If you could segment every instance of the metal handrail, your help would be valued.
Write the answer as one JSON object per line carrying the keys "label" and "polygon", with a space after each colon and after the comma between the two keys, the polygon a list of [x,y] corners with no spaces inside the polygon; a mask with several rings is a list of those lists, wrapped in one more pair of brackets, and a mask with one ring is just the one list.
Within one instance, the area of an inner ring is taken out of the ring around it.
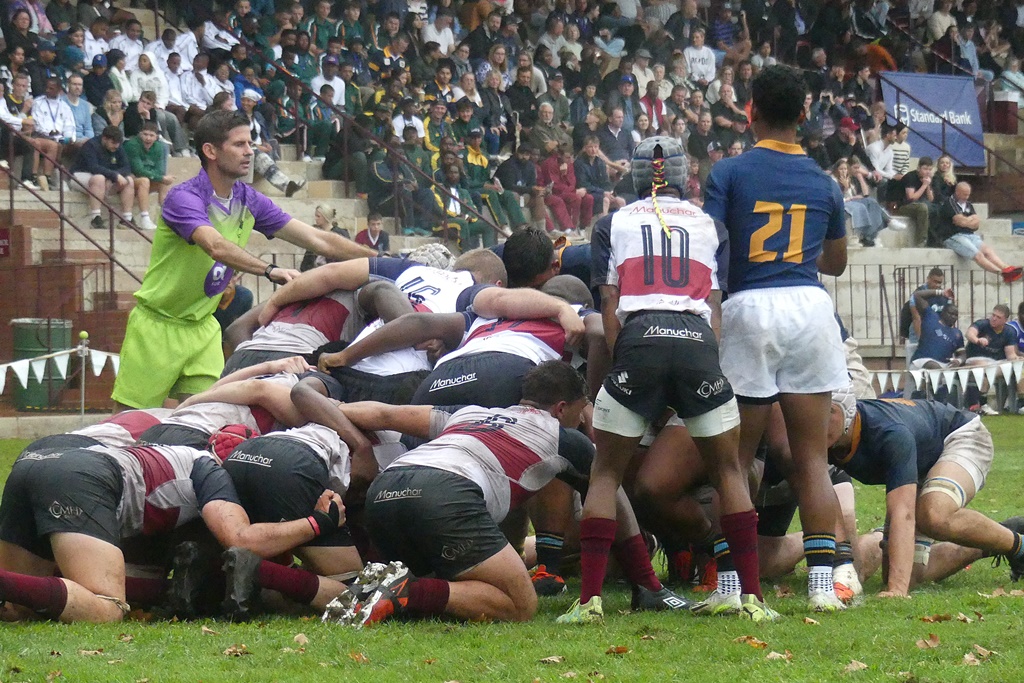
{"label": "metal handrail", "polygon": [[[59,250],[62,257],[65,253],[65,224],[69,225],[108,259],[110,272],[109,290],[112,295],[115,291],[115,266],[119,267],[135,281],[141,284],[141,279],[115,256],[114,243],[115,222],[124,224],[151,243],[152,239],[140,230],[132,223],[124,219],[117,210],[102,197],[94,193],[57,160],[42,152],[37,152],[44,158],[53,164],[59,175],[58,194],[59,198],[56,206],[37,190],[30,188],[13,173],[14,154],[13,150],[14,138],[20,138],[28,144],[29,138],[5,121],[0,121],[0,126],[7,130],[10,136],[10,144],[7,150],[8,168],[1,169],[8,178],[9,206],[13,216],[14,206],[14,182],[30,194],[45,207],[55,213],[59,220]],[[64,181],[69,181],[81,188],[82,192],[96,199],[108,210],[109,218],[108,226],[109,242],[109,250],[101,245],[69,217],[65,209],[65,198]]]}

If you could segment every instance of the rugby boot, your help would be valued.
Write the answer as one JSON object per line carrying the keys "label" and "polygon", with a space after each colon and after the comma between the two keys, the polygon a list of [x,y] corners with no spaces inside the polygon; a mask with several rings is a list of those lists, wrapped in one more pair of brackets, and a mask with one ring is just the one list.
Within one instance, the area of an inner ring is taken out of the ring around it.
{"label": "rugby boot", "polygon": [[565,592],[566,588],[564,579],[560,576],[547,572],[545,565],[538,565],[531,575],[531,580],[537,596],[554,596]]}
{"label": "rugby boot", "polygon": [[816,612],[828,613],[841,611],[846,609],[846,605],[839,598],[834,591],[820,590],[816,591],[811,591],[808,596],[808,606],[811,611]]}
{"label": "rugby boot", "polygon": [[844,603],[848,603],[854,598],[862,593],[863,589],[855,568],[852,563],[845,563],[833,569],[834,589],[836,594]]}
{"label": "rugby boot", "polygon": [[689,601],[665,587],[657,591],[653,591],[641,586],[633,586],[632,590],[631,609],[635,611],[658,611],[688,609],[692,606]]}
{"label": "rugby boot", "polygon": [[226,577],[226,588],[222,608],[225,616],[232,621],[247,621],[258,611],[260,594],[259,567],[262,560],[257,554],[240,547],[231,547],[223,553],[223,567]]}
{"label": "rugby boot", "polygon": [[763,600],[758,599],[754,594],[745,594],[740,597],[741,605],[740,615],[744,618],[749,619],[755,623],[766,622],[772,622],[781,619],[781,615],[777,612],[766,605]]}
{"label": "rugby boot", "polygon": [[556,623],[565,624],[579,624],[599,622],[603,620],[603,609],[601,596],[592,596],[590,600],[585,604],[581,604],[579,600],[576,600],[567,612],[556,619]]}
{"label": "rugby boot", "polygon": [[[1024,574],[1024,558],[1014,558],[1008,555],[1004,555],[1010,567],[1010,575],[1011,581],[1017,582]],[[1018,534],[1024,534],[1024,517],[1016,516],[1005,520],[1000,524]]]}
{"label": "rugby boot", "polygon": [[208,559],[201,553],[199,544],[193,541],[185,541],[176,546],[172,562],[172,573],[168,589],[168,611],[180,620],[194,619],[198,614],[198,605],[200,592],[210,572]]}
{"label": "rugby boot", "polygon": [[721,616],[741,613],[742,608],[741,596],[739,591],[728,593],[722,593],[716,589],[710,592],[704,600],[693,605],[690,608],[693,613],[702,616]]}
{"label": "rugby boot", "polygon": [[690,585],[694,575],[694,555],[691,549],[684,550],[671,552],[666,550],[665,555],[668,572],[668,576],[665,583],[671,587],[680,587]]}
{"label": "rugby boot", "polygon": [[373,563],[365,568],[351,588],[352,598],[338,599],[341,609],[336,609],[330,618],[326,611],[323,618],[332,620],[341,625],[353,626],[359,628],[381,622],[405,611],[408,604],[410,585],[414,578],[408,568],[400,562],[392,562],[387,565]]}
{"label": "rugby boot", "polygon": [[698,565],[699,578],[700,583],[693,588],[693,592],[712,592],[717,590],[718,584],[717,563],[714,557],[707,557],[706,561]]}

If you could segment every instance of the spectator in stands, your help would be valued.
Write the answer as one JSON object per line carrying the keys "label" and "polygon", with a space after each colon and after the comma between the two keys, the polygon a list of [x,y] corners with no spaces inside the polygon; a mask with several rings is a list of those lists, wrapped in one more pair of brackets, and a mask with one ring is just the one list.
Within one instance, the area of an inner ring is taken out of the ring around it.
{"label": "spectator in stands", "polygon": [[690,80],[703,90],[715,79],[716,59],[714,52],[704,44],[705,40],[705,33],[703,29],[695,29],[691,36],[692,44],[684,49],[684,55]]}
{"label": "spectator in stands", "polygon": [[519,200],[516,194],[503,188],[499,181],[492,181],[490,174],[490,161],[481,149],[483,131],[477,128],[470,131],[467,137],[464,159],[465,169],[463,181],[463,187],[468,190],[476,205],[481,210],[488,208],[497,222],[501,232],[506,236],[511,235],[512,227],[519,228],[527,223],[519,205]]}
{"label": "spectator in stands", "polygon": [[92,126],[94,131],[102,131],[105,127],[110,126],[118,127],[123,133],[124,127],[125,110],[123,101],[119,92],[114,89],[110,89],[107,93],[102,103],[102,107],[98,107],[93,111],[92,118]]}
{"label": "spectator in stands", "polygon": [[982,69],[979,59],[978,47],[974,41],[976,28],[974,23],[966,23],[960,31],[959,45],[962,59],[969,68],[970,73],[975,77],[990,83],[994,80],[995,74],[992,70]]}
{"label": "spectator in stands", "polygon": [[[1015,328],[1007,324],[1010,317],[1010,308],[1004,304],[996,304],[988,318],[975,321],[969,328],[966,334],[966,366],[983,366],[1007,360],[1017,360],[1018,337]],[[973,383],[965,389],[965,402],[971,409],[982,415],[996,415],[1000,412],[988,405],[978,388]],[[983,385],[982,389],[988,391]]]}
{"label": "spectator in stands", "polygon": [[328,55],[323,59],[322,66],[322,73],[314,77],[309,84],[313,92],[319,93],[324,85],[330,85],[333,90],[333,97],[332,102],[335,106],[344,107],[345,101],[346,82],[339,76],[339,62],[338,58],[332,55]]}
{"label": "spectator in stands", "polygon": [[[492,136],[497,138],[499,148],[508,143],[513,139],[512,131],[514,127],[514,116],[510,100],[500,88],[501,84],[501,76],[495,71],[491,71],[484,77],[481,98],[482,103],[481,112],[484,122]],[[498,150],[490,149],[493,154]]]}
{"label": "spectator in stands", "polygon": [[935,7],[935,10],[927,19],[926,45],[937,41],[945,35],[950,27],[958,25],[956,19],[952,16],[951,9],[953,4],[952,0],[938,0]]}
{"label": "spectator in stands", "polygon": [[[339,226],[337,220],[337,212],[332,206],[321,204],[315,207],[313,227],[320,230],[331,232],[350,240],[350,235],[348,230]],[[301,272],[330,263],[338,262],[336,260],[316,253],[307,249],[299,268]]]}
{"label": "spectator in stands", "polygon": [[438,99],[431,102],[429,116],[424,123],[424,147],[429,151],[434,152],[438,151],[441,139],[453,135],[451,124],[447,119],[448,111],[447,104],[442,100]]}
{"label": "spectator in stands", "polygon": [[[488,15],[485,21],[471,31],[466,38],[470,49],[470,60],[489,60],[491,51],[497,44],[502,22],[502,14],[500,10],[495,10]],[[478,72],[479,81],[483,80]]]}
{"label": "spectator in stands", "polygon": [[390,251],[390,242],[388,233],[383,230],[383,219],[381,214],[374,212],[367,215],[367,227],[357,233],[355,238],[355,242],[377,250],[379,256],[386,256]]}
{"label": "spectator in stands", "polygon": [[1023,270],[1019,267],[1010,266],[1000,259],[994,250],[983,242],[977,232],[980,228],[981,222],[970,201],[971,187],[967,182],[958,182],[955,187],[954,194],[939,205],[936,230],[936,238],[942,240],[942,244],[963,258],[972,260],[989,273],[1000,274],[1007,284],[1021,279]]}
{"label": "spectator in stands", "polygon": [[519,117],[519,124],[525,129],[531,128],[537,120],[538,114],[538,109],[536,97],[530,83],[533,76],[533,68],[523,64],[516,70],[516,81],[505,90],[513,110]]}
{"label": "spectator in stands", "polygon": [[548,186],[550,191],[546,198],[546,204],[563,231],[570,233],[578,229],[584,231],[588,228],[593,217],[594,198],[585,187],[578,186],[574,168],[571,144],[562,144],[556,154],[552,154],[540,164],[540,184]]}
{"label": "spectator in stands", "polygon": [[962,60],[958,26],[954,23],[947,28],[945,34],[931,45],[931,50],[934,61],[934,71],[941,74],[960,75],[967,71]]}
{"label": "spectator in stands", "polygon": [[[858,68],[853,79],[848,83],[844,92],[847,100],[852,96],[856,103],[869,108],[874,100],[874,84],[870,81],[871,73],[870,65],[864,64]],[[870,115],[870,109],[867,113]]]}
{"label": "spectator in stands", "polygon": [[555,72],[548,81],[548,88],[546,92],[538,98],[538,106],[547,103],[552,106],[554,113],[554,123],[566,129],[569,127],[570,103],[564,92],[564,75],[560,72]]}
{"label": "spectator in stands", "polygon": [[462,171],[458,165],[452,164],[444,168],[445,185],[434,189],[435,209],[439,216],[438,232],[456,238],[462,251],[467,251],[478,246],[478,239],[483,247],[488,248],[496,243],[494,232],[491,226],[477,219],[469,210],[472,205],[472,199],[467,191],[461,187]]}
{"label": "spectator in stands", "polygon": [[929,156],[919,158],[917,172],[909,173],[900,181],[903,189],[903,196],[897,200],[902,204],[897,210],[898,215],[905,216],[913,220],[917,231],[917,241],[920,242],[922,236],[926,237],[926,244],[930,247],[942,246],[944,239],[938,236],[933,225],[933,218],[937,215],[938,207],[935,203],[935,194],[932,186],[934,170],[934,162]]}
{"label": "spectator in stands", "polygon": [[674,46],[681,50],[690,45],[693,35],[696,30],[705,28],[703,22],[699,16],[699,11],[697,0],[682,0],[679,11],[672,14],[665,24],[665,28],[674,38]]}
{"label": "spectator in stands", "polygon": [[651,127],[659,134],[668,134],[670,130],[670,121],[669,112],[664,101],[659,96],[660,83],[655,80],[650,80],[647,85],[645,95],[639,100],[640,111],[648,117]]}
{"label": "spectator in stands", "polygon": [[49,22],[53,31],[63,35],[68,31],[77,20],[76,13],[76,7],[68,0],[51,0],[46,6],[45,15]]}
{"label": "spectator in stands", "polygon": [[947,200],[953,193],[957,183],[957,179],[952,158],[948,154],[944,154],[936,160],[936,169],[933,179],[932,187],[935,198],[934,200],[936,204],[941,204]]}
{"label": "spectator in stands", "polygon": [[636,79],[631,73],[621,76],[616,92],[609,93],[605,106],[605,111],[610,115],[611,111],[617,108],[623,110],[623,119],[622,128],[627,132],[631,133],[635,126],[635,120],[640,111],[640,103],[636,93]]}
{"label": "spectator in stands", "polygon": [[[49,159],[59,161],[64,146],[73,143],[76,138],[76,126],[75,117],[68,104],[62,98],[63,92],[60,79],[56,77],[47,78],[44,95],[33,100],[31,115],[35,124],[34,142],[45,143],[36,148],[45,154],[40,156],[33,170],[34,181],[44,190],[50,189],[48,179],[54,169],[54,162]],[[42,174],[39,173],[41,166]]]}
{"label": "spectator in stands", "polygon": [[600,147],[606,158],[613,163],[609,165],[609,175],[613,183],[618,181],[628,170],[628,166],[635,146],[630,135],[623,127],[624,114],[622,108],[612,108],[609,113],[607,124],[598,129],[598,138],[600,142]]}
{"label": "spectator in stands", "polygon": [[777,64],[777,60],[772,54],[772,41],[766,40],[761,40],[756,52],[752,54],[750,60],[753,67],[758,72],[767,67]]}
{"label": "spectator in stands", "polygon": [[91,60],[92,68],[89,74],[84,77],[84,90],[87,100],[95,107],[101,107],[107,92],[115,87],[110,77],[107,73],[107,57],[101,54],[96,56]]}
{"label": "spectator in stands", "polygon": [[130,223],[132,219],[132,211],[135,192],[130,163],[122,144],[124,137],[120,129],[109,126],[103,129],[102,133],[82,146],[76,159],[70,170],[78,181],[87,187],[91,193],[88,197],[90,224],[91,228],[102,229],[106,226],[101,217],[101,206],[99,198],[107,196],[114,189],[119,196],[123,219]]}
{"label": "spectator in stands", "polygon": [[152,122],[146,122],[139,133],[124,143],[124,149],[129,161],[139,209],[139,227],[144,230],[156,230],[156,224],[151,220],[149,210],[149,194],[155,190],[158,196],[158,206],[162,207],[167,193],[175,181],[174,177],[167,174],[166,161],[168,152],[164,143],[158,140],[158,126]]}
{"label": "spectator in stands", "polygon": [[254,153],[252,165],[255,174],[263,177],[275,188],[284,193],[286,197],[291,197],[306,184],[305,178],[292,180],[277,167],[275,160],[280,157],[274,146],[275,141],[263,116],[255,109],[262,98],[255,90],[245,90],[242,95],[241,102],[241,110],[246,116],[249,122]]}
{"label": "spectator in stands", "polygon": [[562,145],[572,146],[572,141],[564,127],[556,122],[554,116],[554,107],[548,102],[544,102],[538,106],[539,119],[530,131],[529,140],[534,146],[540,150],[542,157],[546,157],[556,152]]}
{"label": "spectator in stands", "polygon": [[[85,35],[84,52],[85,50],[85,60],[87,63],[93,60],[95,56],[104,54],[108,52],[110,48],[108,43],[105,38],[110,23],[104,17],[99,17],[92,21]],[[34,57],[35,51],[33,47],[33,51],[30,56],[26,50],[26,56],[30,57]]]}
{"label": "spectator in stands", "polygon": [[[913,329],[920,340],[910,362],[910,367],[914,369],[943,369],[960,367],[964,361],[964,336],[958,328],[958,308],[951,301],[953,293],[951,289],[937,290],[917,291],[912,296],[911,312]],[[950,300],[938,313],[930,306],[931,296],[934,291]]]}
{"label": "spectator in stands", "polygon": [[894,197],[898,199],[902,188],[900,181],[895,178],[896,174],[894,168],[892,147],[898,136],[896,128],[888,124],[883,124],[880,139],[868,145],[866,150],[872,166],[881,178],[877,181],[879,200],[886,201]]}
{"label": "spectator in stands", "polygon": [[710,112],[702,114],[698,120],[697,126],[691,132],[687,144],[687,152],[690,157],[703,161],[708,160],[708,149],[710,144],[716,140],[716,136],[712,130],[712,116]]}
{"label": "spectator in stands", "polygon": [[875,236],[887,226],[889,221],[884,211],[875,199],[870,197],[870,188],[861,176],[850,174],[850,161],[842,157],[831,168],[832,177],[839,185],[843,192],[845,211],[852,220],[854,230],[860,235],[860,244],[865,247],[876,247]]}
{"label": "spectator in stands", "polygon": [[855,155],[864,160],[869,158],[857,133],[860,127],[851,117],[845,117],[840,120],[838,130],[826,139],[825,143],[830,159],[848,158]]}
{"label": "spectator in stands", "polygon": [[910,171],[910,166],[911,148],[907,141],[910,131],[908,127],[901,122],[897,122],[895,126],[897,130],[897,137],[896,142],[891,145],[893,156],[894,180],[901,180],[904,175]]}
{"label": "spectator in stands", "polygon": [[25,65],[25,70],[29,73],[31,80],[31,92],[34,98],[40,96],[45,89],[46,78],[58,77],[63,85],[65,74],[56,60],[56,46],[50,41],[40,41],[37,59]]}
{"label": "spectator in stands", "polygon": [[599,141],[596,135],[588,134],[584,140],[582,150],[574,162],[574,171],[578,187],[585,189],[593,199],[593,210],[596,215],[600,216],[625,205],[625,201],[612,192],[612,185],[609,179],[606,164],[600,157]]}
{"label": "spectator in stands", "polygon": [[62,99],[68,104],[75,121],[75,140],[71,147],[76,150],[87,140],[94,137],[91,112],[88,102],[82,97],[84,89],[82,75],[74,74],[68,78],[67,92]]}

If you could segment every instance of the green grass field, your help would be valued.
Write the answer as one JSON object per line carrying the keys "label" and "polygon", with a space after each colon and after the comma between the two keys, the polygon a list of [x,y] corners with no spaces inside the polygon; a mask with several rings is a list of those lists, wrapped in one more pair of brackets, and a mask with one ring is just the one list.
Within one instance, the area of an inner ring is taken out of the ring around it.
{"label": "green grass field", "polygon": [[[128,622],[116,625],[5,624],[0,630],[0,681],[315,681],[389,681],[442,683],[446,681],[659,681],[1024,681],[1022,642],[1024,596],[982,597],[1002,585],[1011,592],[1006,566],[993,569],[986,559],[939,585],[917,589],[912,600],[890,601],[868,596],[860,606],[835,616],[816,616],[818,624],[804,623],[805,575],[801,572],[780,583],[793,589],[794,597],[778,598],[774,585],[766,585],[766,596],[786,617],[778,624],[758,626],[732,618],[699,619],[687,614],[628,614],[628,592],[621,588],[608,589],[604,624],[569,628],[554,625],[553,619],[567,608],[578,585],[573,582],[564,597],[542,600],[538,616],[531,624],[392,623],[365,632],[325,626],[316,619],[276,618],[257,624]],[[1024,481],[1024,420],[1005,417],[985,420],[995,435],[997,458],[986,488],[976,497],[972,507],[998,520],[1024,511],[1021,492]],[[879,525],[884,516],[882,490],[857,487],[860,531]],[[1,478],[25,442],[0,441]],[[996,653],[967,666],[963,657],[977,645]],[[733,640],[750,634],[768,643],[763,650]],[[230,646],[244,644],[249,654],[235,657],[223,654]],[[921,650],[915,642],[936,634],[939,645]],[[877,575],[864,586],[869,596],[881,589]],[[921,617],[950,614],[950,620],[926,624]],[[792,659],[768,659],[769,653],[790,651]],[[854,659],[867,668],[843,672]],[[605,654],[612,647],[628,648],[624,654]],[[539,661],[554,655],[565,660],[550,664]],[[972,619],[971,624],[957,620],[958,612]],[[304,645],[294,639],[299,633],[309,640]]]}

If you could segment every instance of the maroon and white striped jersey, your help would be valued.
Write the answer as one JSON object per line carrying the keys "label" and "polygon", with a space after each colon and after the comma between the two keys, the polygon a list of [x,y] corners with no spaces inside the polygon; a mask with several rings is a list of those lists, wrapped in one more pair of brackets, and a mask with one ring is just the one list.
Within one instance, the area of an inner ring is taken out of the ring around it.
{"label": "maroon and white striped jersey", "polygon": [[[241,424],[261,434],[271,431],[275,425],[275,420],[269,412],[258,406],[239,405],[221,402],[195,403],[175,410],[161,423],[184,426],[199,430],[211,435],[226,425]],[[298,376],[290,373],[279,373],[271,376],[262,377],[258,379],[291,388],[298,382]]]}
{"label": "maroon and white striped jersey", "polygon": [[118,413],[96,424],[87,426],[69,433],[92,438],[106,446],[121,447],[126,447],[134,445],[142,433],[149,428],[158,424],[172,413],[171,409],[156,408],[141,410],[129,410]]}
{"label": "maroon and white striped jersey", "polygon": [[476,406],[465,407],[454,412],[445,408],[435,408],[431,415],[431,441],[399,457],[390,467],[417,466],[431,467],[460,475],[476,483],[483,492],[488,511],[496,522],[502,521],[510,510],[517,507],[558,475],[571,471],[579,478],[589,473],[594,448],[582,434],[561,428],[559,421],[545,411],[522,405],[507,408],[486,409]]}
{"label": "maroon and white striped jersey", "polygon": [[258,328],[251,339],[238,345],[236,350],[271,350],[301,354],[310,353],[326,343],[336,341],[352,341],[365,324],[356,303],[357,291],[336,290],[327,295],[307,301],[298,302],[282,308],[268,325]]}
{"label": "maroon and white striped jersey", "polygon": [[122,470],[124,487],[118,511],[122,538],[140,535],[153,535],[166,533],[199,517],[204,506],[211,501],[220,500],[241,504],[229,476],[210,453],[182,446],[164,446],[152,445],[127,448],[116,448],[97,446],[90,449],[103,453],[115,460]]}
{"label": "maroon and white striped jersey", "polygon": [[641,199],[600,220],[595,226],[592,242],[592,286],[616,285],[619,290],[618,318],[622,321],[631,313],[644,310],[659,310],[695,313],[710,321],[711,311],[706,301],[711,291],[719,289],[718,277],[720,249],[726,238],[713,219],[689,202],[669,197],[658,198],[658,205],[669,229],[667,234],[661,225],[651,199]]}

